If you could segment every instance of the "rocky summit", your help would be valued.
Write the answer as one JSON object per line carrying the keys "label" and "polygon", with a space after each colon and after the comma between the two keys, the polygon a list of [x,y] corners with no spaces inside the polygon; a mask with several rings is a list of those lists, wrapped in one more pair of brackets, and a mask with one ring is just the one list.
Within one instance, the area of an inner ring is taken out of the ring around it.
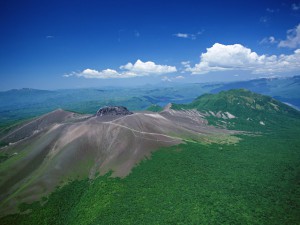
{"label": "rocky summit", "polygon": [[125,107],[123,106],[106,106],[101,108],[97,111],[96,116],[105,116],[110,115],[108,116],[123,115],[129,115],[134,113],[130,111]]}

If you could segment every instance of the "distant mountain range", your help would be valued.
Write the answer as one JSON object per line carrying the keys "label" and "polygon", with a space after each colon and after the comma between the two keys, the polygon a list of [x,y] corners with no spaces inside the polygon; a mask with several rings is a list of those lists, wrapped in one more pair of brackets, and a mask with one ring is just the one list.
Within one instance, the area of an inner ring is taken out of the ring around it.
{"label": "distant mountain range", "polygon": [[264,78],[255,80],[227,83],[201,84],[186,84],[164,87],[146,86],[134,88],[113,88],[113,87],[98,89],[93,88],[87,89],[53,90],[55,91],[29,89],[29,88],[9,90],[10,91],[0,92],[0,127],[17,121],[35,117],[54,110],[60,108],[81,113],[94,113],[100,107],[111,105],[121,105],[127,107],[130,111],[139,110],[144,110],[151,106],[155,105],[163,107],[170,102],[177,103],[186,103],[190,102],[201,94],[210,93],[216,93],[225,90],[244,88],[260,94],[268,95],[299,109],[300,107],[300,76],[277,78]]}

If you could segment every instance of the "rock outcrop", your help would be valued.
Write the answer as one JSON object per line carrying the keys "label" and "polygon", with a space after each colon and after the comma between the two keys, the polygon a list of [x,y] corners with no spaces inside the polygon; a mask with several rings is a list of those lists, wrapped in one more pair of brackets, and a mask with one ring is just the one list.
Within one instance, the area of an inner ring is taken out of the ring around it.
{"label": "rock outcrop", "polygon": [[101,108],[97,111],[96,116],[107,116],[124,115],[130,115],[134,113],[132,112],[130,112],[126,107],[120,106],[106,106]]}

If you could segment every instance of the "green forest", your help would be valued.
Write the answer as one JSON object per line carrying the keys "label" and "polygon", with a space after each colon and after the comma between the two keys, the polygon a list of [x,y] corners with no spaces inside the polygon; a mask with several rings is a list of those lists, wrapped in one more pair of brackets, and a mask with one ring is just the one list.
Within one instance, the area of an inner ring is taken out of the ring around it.
{"label": "green forest", "polygon": [[32,204],[20,204],[21,213],[0,218],[0,223],[4,225],[19,224],[143,224],[300,224],[300,190],[299,176],[300,166],[300,142],[299,138],[300,128],[299,120],[283,118],[286,124],[268,131],[263,131],[256,135],[238,135],[242,140],[235,145],[203,144],[191,142],[159,150],[152,154],[151,158],[143,160],[126,178],[112,178],[110,173],[92,180],[87,179],[71,181],[40,201]]}

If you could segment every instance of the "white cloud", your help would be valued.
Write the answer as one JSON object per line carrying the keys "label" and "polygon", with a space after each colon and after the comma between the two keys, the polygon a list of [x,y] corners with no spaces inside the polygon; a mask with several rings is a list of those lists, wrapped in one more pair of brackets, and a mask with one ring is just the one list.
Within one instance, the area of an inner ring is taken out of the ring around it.
{"label": "white cloud", "polygon": [[124,76],[116,71],[117,70],[108,69],[100,71],[95,70],[91,69],[86,69],[81,72],[72,72],[71,74],[67,74],[63,76],[65,77],[69,77],[74,76],[88,78],[106,79],[109,78],[124,78]]}
{"label": "white cloud", "polygon": [[191,62],[189,61],[183,61],[180,63],[184,66],[183,67],[187,68],[191,68],[190,67]]}
{"label": "white cloud", "polygon": [[281,47],[296,48],[300,46],[300,24],[299,24],[293,29],[291,29],[287,31],[287,35],[286,40],[284,40],[280,41],[278,46]]}
{"label": "white cloud", "polygon": [[172,73],[177,71],[176,67],[172,66],[164,65],[158,65],[151,61],[143,62],[141,60],[137,60],[134,64],[130,63],[130,62],[125,65],[121,66],[120,67],[121,70],[124,70],[119,72],[115,70],[111,69],[107,69],[100,71],[92,69],[86,69],[81,72],[73,72],[69,74],[64,75],[64,77],[69,77],[74,76],[78,77],[91,78],[103,79],[112,78],[126,78],[142,76],[154,75],[158,75],[163,74]]}
{"label": "white cloud", "polygon": [[90,69],[86,69],[78,75],[86,78],[116,78],[120,76],[120,75],[116,70],[108,69],[107,69],[100,71]]}
{"label": "white cloud", "polygon": [[189,61],[182,61],[181,63],[184,67],[189,66],[191,62]]}
{"label": "white cloud", "polygon": [[269,37],[269,42],[272,44],[277,43],[276,39],[272,36]]}
{"label": "white cloud", "polygon": [[163,76],[161,80],[165,82],[172,82],[172,80],[166,76],[164,76],[164,78]]}
{"label": "white cloud", "polygon": [[242,45],[238,44],[230,45],[225,45],[217,43],[210,48],[207,48],[207,52],[201,54],[200,62],[193,67],[189,68],[186,68],[186,71],[192,72],[192,74],[205,74],[209,72],[223,71],[238,70],[246,70],[256,74],[265,73],[271,74],[275,73],[295,71],[300,71],[300,49],[295,50],[294,54],[288,55],[283,54],[279,56],[273,55],[270,56],[266,55],[259,55],[255,52],[251,51],[251,49],[247,48]]}
{"label": "white cloud", "polygon": [[191,39],[194,40],[198,38],[196,37],[202,34],[203,34],[204,30],[202,29],[203,30],[196,32],[198,33],[193,34],[185,33],[177,33],[172,35],[179,38]]}
{"label": "white cloud", "polygon": [[296,4],[297,3],[293,3],[292,6],[291,4],[292,10],[296,11],[300,9],[300,3]]}
{"label": "white cloud", "polygon": [[276,37],[271,36],[270,37],[266,37],[261,40],[260,43],[261,44],[275,44],[279,42],[274,38]]}
{"label": "white cloud", "polygon": [[182,73],[186,73],[186,71],[188,71],[191,67],[191,62],[189,61],[182,61],[181,64],[183,67],[181,71],[179,72]]}
{"label": "white cloud", "polygon": [[175,79],[184,79],[186,77],[180,76],[176,76]]}
{"label": "white cloud", "polygon": [[130,63],[130,62],[125,65],[120,67],[121,68],[119,69],[126,70],[131,73],[138,75],[142,75],[161,74],[172,73],[177,71],[176,67],[172,66],[164,65],[158,65],[151,61],[143,62],[141,60],[137,60],[134,64]]}
{"label": "white cloud", "polygon": [[180,38],[190,38],[190,34],[184,33],[177,33],[173,35],[177,37]]}

